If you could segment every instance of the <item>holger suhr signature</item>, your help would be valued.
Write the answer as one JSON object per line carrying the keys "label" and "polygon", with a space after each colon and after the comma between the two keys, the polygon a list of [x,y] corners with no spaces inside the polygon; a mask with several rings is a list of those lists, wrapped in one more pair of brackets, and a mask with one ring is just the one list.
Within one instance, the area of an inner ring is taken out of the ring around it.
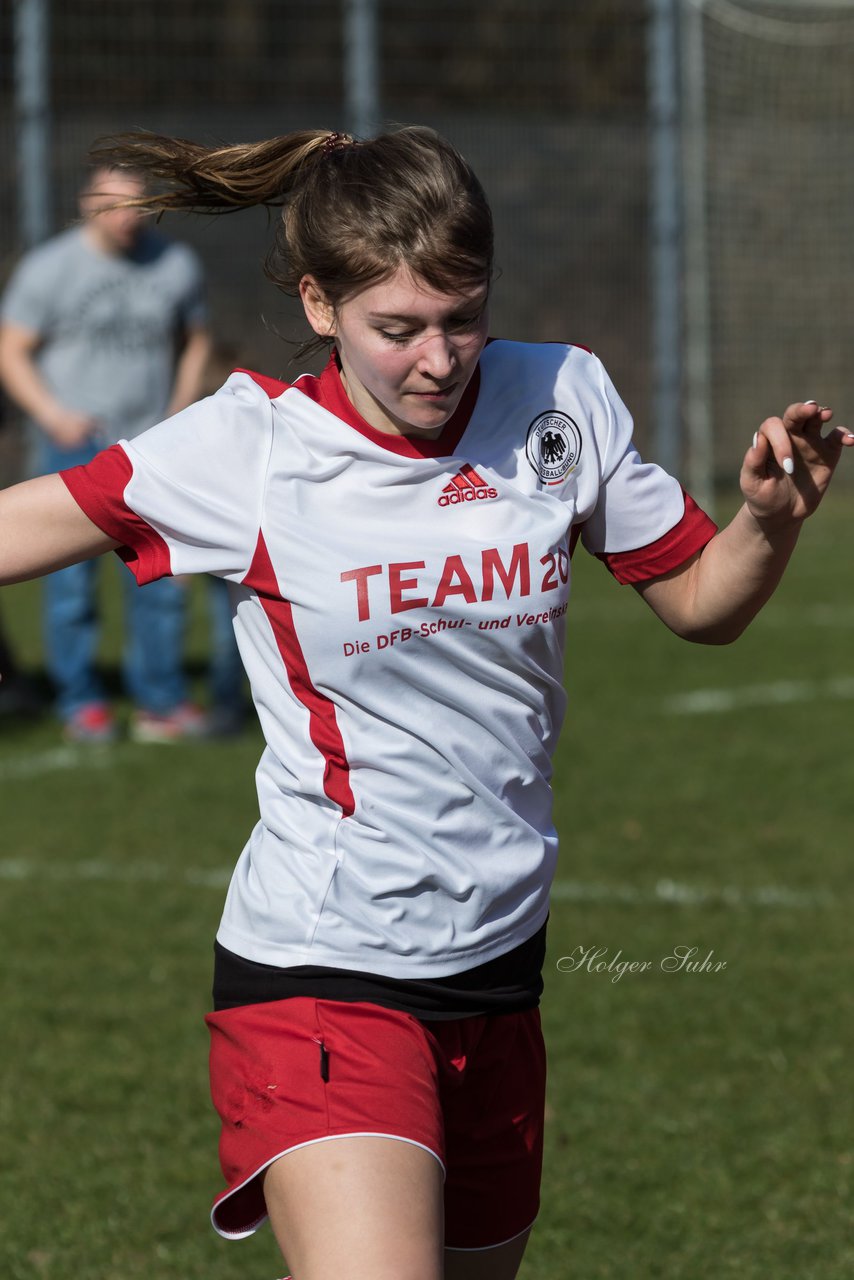
{"label": "holger suhr signature", "polygon": [[556,967],[560,972],[567,973],[583,972],[608,974],[612,982],[617,983],[624,975],[648,972],[656,967],[666,973],[719,973],[727,968],[727,961],[714,958],[714,951],[710,949],[703,958],[698,947],[683,945],[675,946],[670,953],[656,962],[649,960],[624,960],[622,950],[617,950],[609,959],[609,949],[605,947],[586,947],[580,944],[570,954],[557,959]]}

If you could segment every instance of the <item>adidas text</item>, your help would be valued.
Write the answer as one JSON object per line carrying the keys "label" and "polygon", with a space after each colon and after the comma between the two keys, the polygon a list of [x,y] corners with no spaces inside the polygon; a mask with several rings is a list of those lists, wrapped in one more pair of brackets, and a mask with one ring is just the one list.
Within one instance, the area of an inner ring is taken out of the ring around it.
{"label": "adidas text", "polygon": [[456,489],[449,493],[443,492],[438,501],[438,505],[444,506],[484,499],[494,499],[498,497],[498,491],[494,488],[489,487],[485,488],[471,488],[462,490]]}

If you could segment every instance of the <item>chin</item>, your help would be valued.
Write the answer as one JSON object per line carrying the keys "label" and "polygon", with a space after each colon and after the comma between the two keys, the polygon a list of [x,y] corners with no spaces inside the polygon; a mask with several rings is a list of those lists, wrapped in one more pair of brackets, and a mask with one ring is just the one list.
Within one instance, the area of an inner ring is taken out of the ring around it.
{"label": "chin", "polygon": [[432,429],[444,425],[453,415],[458,406],[458,402],[449,405],[447,401],[440,404],[425,403],[420,407],[420,411],[412,421],[412,425],[424,429]]}
{"label": "chin", "polygon": [[451,414],[445,413],[441,415],[435,415],[429,420],[425,420],[401,422],[401,428],[407,433],[432,433],[440,431],[446,424],[451,416]]}

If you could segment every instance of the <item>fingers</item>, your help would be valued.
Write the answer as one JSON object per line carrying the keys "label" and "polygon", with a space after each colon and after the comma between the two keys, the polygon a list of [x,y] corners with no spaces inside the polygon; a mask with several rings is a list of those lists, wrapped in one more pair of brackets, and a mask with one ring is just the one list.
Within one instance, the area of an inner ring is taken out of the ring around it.
{"label": "fingers", "polygon": [[820,406],[816,400],[809,400],[802,402],[797,402],[789,406],[783,414],[783,421],[788,430],[820,430],[824,422],[828,421],[832,415],[832,410],[824,406]]}
{"label": "fingers", "polygon": [[849,447],[854,446],[854,433],[847,428],[842,426],[837,426],[833,430],[825,439],[829,441],[832,440],[837,443],[842,447]]}
{"label": "fingers", "polygon": [[813,400],[791,404],[781,417],[770,417],[763,422],[753,439],[746,461],[757,469],[765,468],[772,459],[788,475],[794,475],[796,454],[802,454],[803,449],[793,447],[792,435],[806,439],[820,457],[829,445],[830,453],[854,443],[854,435],[847,428],[837,427],[825,437],[820,434],[833,415],[829,407],[821,406]]}
{"label": "fingers", "polygon": [[754,435],[751,447],[748,451],[746,458],[747,463],[758,471],[764,471],[770,461],[774,460],[787,475],[794,474],[794,460],[788,431],[782,418],[767,418]]}

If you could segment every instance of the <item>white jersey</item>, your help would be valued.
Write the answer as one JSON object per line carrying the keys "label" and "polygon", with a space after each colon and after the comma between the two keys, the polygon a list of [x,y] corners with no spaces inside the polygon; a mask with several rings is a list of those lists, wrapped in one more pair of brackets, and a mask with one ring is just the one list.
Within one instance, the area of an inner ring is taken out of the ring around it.
{"label": "white jersey", "polygon": [[563,652],[572,544],[577,533],[622,582],[657,577],[689,559],[715,530],[666,473],[641,461],[631,442],[631,420],[598,360],[582,348],[497,341],[487,346],[461,406],[436,440],[382,434],[363,421],[345,395],[334,360],[320,378],[304,376],[291,386],[240,370],[212,397],[63,476],[82,509],[112,538],[141,583],[168,573],[210,572],[231,583],[237,637],[267,744],[256,773],[261,814],[235,869],[217,940],[231,952],[273,966],[324,965],[403,978],[442,977],[488,961],[529,939],[545,921],[557,850],[551,799],[552,758],[564,713]]}

